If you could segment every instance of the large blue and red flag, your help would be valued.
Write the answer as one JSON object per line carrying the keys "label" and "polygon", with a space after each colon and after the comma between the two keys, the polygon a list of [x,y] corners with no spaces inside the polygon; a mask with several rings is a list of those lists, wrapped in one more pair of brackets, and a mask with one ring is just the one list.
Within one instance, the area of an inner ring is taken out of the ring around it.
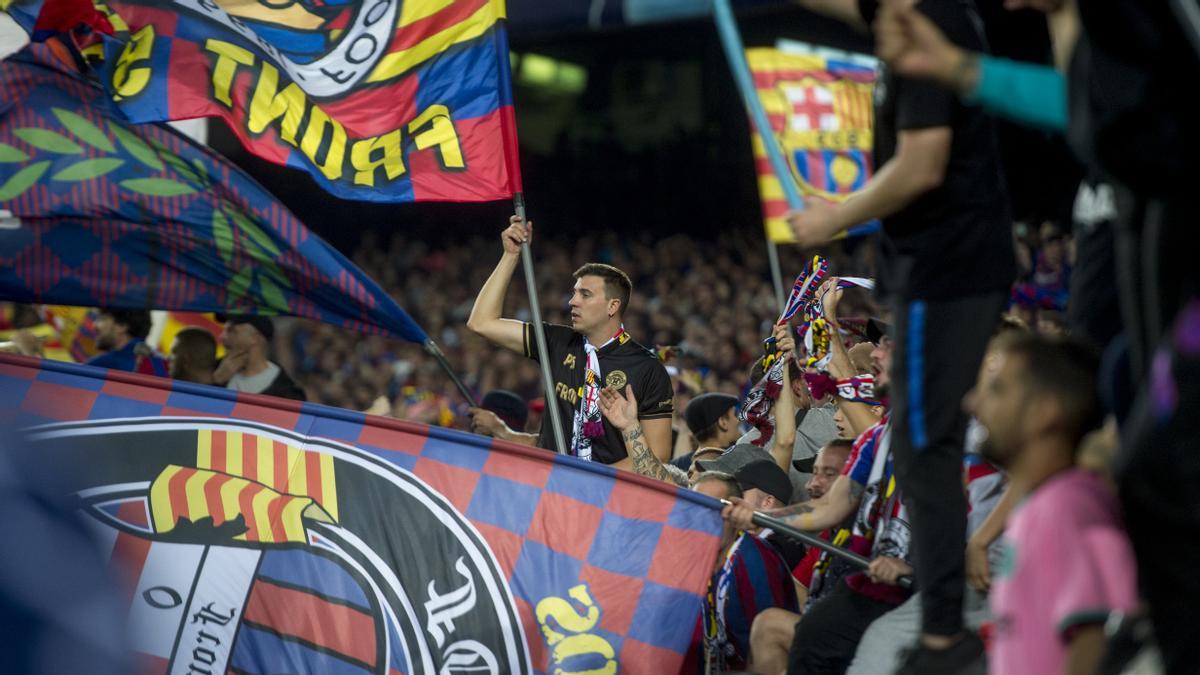
{"label": "large blue and red flag", "polygon": [[129,125],[101,90],[59,68],[50,47],[35,44],[23,53],[0,63],[0,299],[29,303],[297,315],[343,326],[365,333],[391,335],[420,343],[427,339],[423,330],[365,273],[309,230],[268,192],[228,161],[161,125]]}
{"label": "large blue and red flag", "polygon": [[147,672],[366,673],[679,672],[701,613],[723,526],[715,500],[598,464],[463,433],[320,406],[66,363],[0,354],[0,425],[23,430],[25,458],[58,468],[122,584],[132,643]]}
{"label": "large blue and red flag", "polygon": [[[482,201],[506,199],[521,190],[503,0],[318,0],[282,3],[250,0],[112,0],[96,4],[108,25],[85,19],[101,42],[83,52],[100,58],[98,70],[105,87],[130,120],[137,123],[214,116],[224,118],[249,151],[268,160],[305,170],[326,189],[343,198],[391,202],[420,201]],[[78,13],[62,9],[80,0],[39,0],[15,5],[8,10],[29,30],[62,23]]]}

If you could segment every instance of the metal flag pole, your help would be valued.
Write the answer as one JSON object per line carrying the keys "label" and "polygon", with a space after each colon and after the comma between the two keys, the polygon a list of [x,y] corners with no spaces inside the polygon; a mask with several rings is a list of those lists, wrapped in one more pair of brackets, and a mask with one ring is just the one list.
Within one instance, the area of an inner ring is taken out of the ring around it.
{"label": "metal flag pole", "polygon": [[[782,188],[790,210],[803,210],[805,205],[776,137],[771,131],[769,120],[758,96],[745,55],[745,49],[732,11],[728,0],[712,0],[714,16],[722,46],[739,92],[752,119],[752,124],[764,147],[774,173]],[[777,245],[767,235],[767,247],[776,297],[782,311],[786,296],[784,290]],[[871,223],[850,228],[847,234],[852,235],[865,234],[876,231],[877,227]]]}
{"label": "metal flag pole", "polygon": [[775,242],[767,236],[767,247],[769,263],[773,286],[777,302],[781,312],[785,311],[786,305],[786,300],[784,292],[781,268],[778,252],[778,248]]}
{"label": "metal flag pole", "polygon": [[[798,540],[808,546],[815,547],[823,551],[839,557],[864,570],[868,568],[871,561],[863,556],[802,531],[792,527],[781,520],[756,511],[751,519],[753,523]],[[913,577],[905,575],[897,579],[897,585],[906,589],[913,589]],[[722,499],[721,504],[725,506],[732,506],[730,501]]]}
{"label": "metal flag pole", "polygon": [[[549,417],[557,452],[566,455],[568,447],[561,419],[558,412],[558,399],[550,369],[550,362],[538,297],[530,244],[526,241],[521,244],[521,256],[531,313],[531,325],[536,341],[546,405],[544,417]],[[514,214],[520,219],[522,226],[526,226],[526,210],[522,191],[513,194]]]}
{"label": "metal flag pole", "polygon": [[435,341],[431,338],[427,338],[422,345],[426,353],[433,357],[442,368],[453,383],[466,402],[472,407],[478,407],[478,402],[451,367],[444,354]]}
{"label": "metal flag pole", "polygon": [[[722,46],[740,94],[751,116],[753,126],[765,148],[774,173],[781,184],[790,210],[803,210],[804,204],[798,189],[793,181],[785,159],[770,126],[768,118],[758,97],[745,56],[744,46],[728,0],[713,0],[713,12]],[[778,255],[777,245],[767,235],[767,247],[776,299],[781,311],[784,307],[785,297]]]}

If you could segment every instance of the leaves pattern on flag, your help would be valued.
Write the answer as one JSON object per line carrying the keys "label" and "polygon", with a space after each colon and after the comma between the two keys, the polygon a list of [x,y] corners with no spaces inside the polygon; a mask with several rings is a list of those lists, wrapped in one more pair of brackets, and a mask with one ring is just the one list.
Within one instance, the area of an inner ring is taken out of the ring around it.
{"label": "leaves pattern on flag", "polygon": [[365,332],[424,342],[426,335],[379,286],[334,249],[313,234],[264,189],[223,158],[160,125],[128,125],[106,100],[102,91],[57,68],[46,46],[33,45],[22,55],[0,63],[0,208],[15,226],[0,227],[0,299],[31,303],[297,315]]}

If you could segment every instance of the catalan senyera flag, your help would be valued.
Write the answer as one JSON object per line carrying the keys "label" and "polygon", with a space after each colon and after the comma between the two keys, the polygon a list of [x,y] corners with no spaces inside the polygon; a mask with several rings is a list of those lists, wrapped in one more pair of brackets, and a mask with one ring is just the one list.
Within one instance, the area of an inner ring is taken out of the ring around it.
{"label": "catalan senyera flag", "polygon": [[[769,120],[771,129],[785,156],[793,179],[803,195],[841,201],[863,186],[872,173],[872,105],[874,72],[870,67],[813,54],[798,54],[771,48],[755,48],[745,51],[755,86]],[[782,186],[773,170],[759,135],[753,133],[752,140],[767,237],[778,243],[794,242],[793,234],[784,217],[789,209]]]}
{"label": "catalan senyera flag", "polygon": [[[388,202],[427,201],[482,201],[506,199],[521,189],[511,89],[504,0],[345,0],[277,3],[264,0],[110,0],[96,3],[108,25],[92,30],[93,44],[83,50],[97,62],[102,83],[127,117],[135,123],[210,117],[223,118],[249,151],[268,160],[304,170],[329,192],[343,198]],[[26,29],[63,23],[61,5],[79,0],[17,0],[9,10]],[[49,12],[61,18],[44,21]]]}
{"label": "catalan senyera flag", "polygon": [[53,473],[92,533],[117,580],[140,672],[375,674],[622,672],[651,675],[680,672],[690,648],[724,529],[718,502],[697,493],[591,462],[465,433],[317,405],[63,362],[0,354],[0,423],[6,430],[5,459]]}

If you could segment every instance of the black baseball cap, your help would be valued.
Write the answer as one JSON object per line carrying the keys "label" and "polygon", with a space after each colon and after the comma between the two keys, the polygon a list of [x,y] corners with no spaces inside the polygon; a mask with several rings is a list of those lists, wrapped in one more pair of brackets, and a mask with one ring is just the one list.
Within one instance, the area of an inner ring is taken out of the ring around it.
{"label": "black baseball cap", "polygon": [[879,318],[872,317],[867,320],[865,328],[865,333],[868,340],[872,343],[878,345],[887,334],[891,332],[891,325]]}
{"label": "black baseball cap", "polygon": [[523,431],[528,418],[528,405],[520,396],[511,391],[498,389],[489,391],[480,402],[479,408],[493,412],[499,417],[511,428],[517,431]]}
{"label": "black baseball cap", "polygon": [[243,314],[223,314],[217,313],[214,318],[220,323],[247,324],[252,326],[258,331],[268,340],[272,339],[274,332],[274,327],[272,319],[266,316]]}
{"label": "black baseball cap", "polygon": [[695,434],[711,427],[724,415],[737,404],[738,399],[732,395],[721,393],[705,393],[693,398],[684,410],[684,418],[689,431]]}
{"label": "black baseball cap", "polygon": [[749,443],[742,443],[732,446],[721,455],[713,459],[699,460],[696,464],[705,471],[715,471],[735,475],[738,469],[752,461],[763,459],[774,461],[769,453],[759,446]]}
{"label": "black baseball cap", "polygon": [[756,459],[740,467],[733,475],[744,491],[749,489],[756,488],[776,498],[782,504],[789,504],[792,494],[792,485],[787,473],[772,460]]}

